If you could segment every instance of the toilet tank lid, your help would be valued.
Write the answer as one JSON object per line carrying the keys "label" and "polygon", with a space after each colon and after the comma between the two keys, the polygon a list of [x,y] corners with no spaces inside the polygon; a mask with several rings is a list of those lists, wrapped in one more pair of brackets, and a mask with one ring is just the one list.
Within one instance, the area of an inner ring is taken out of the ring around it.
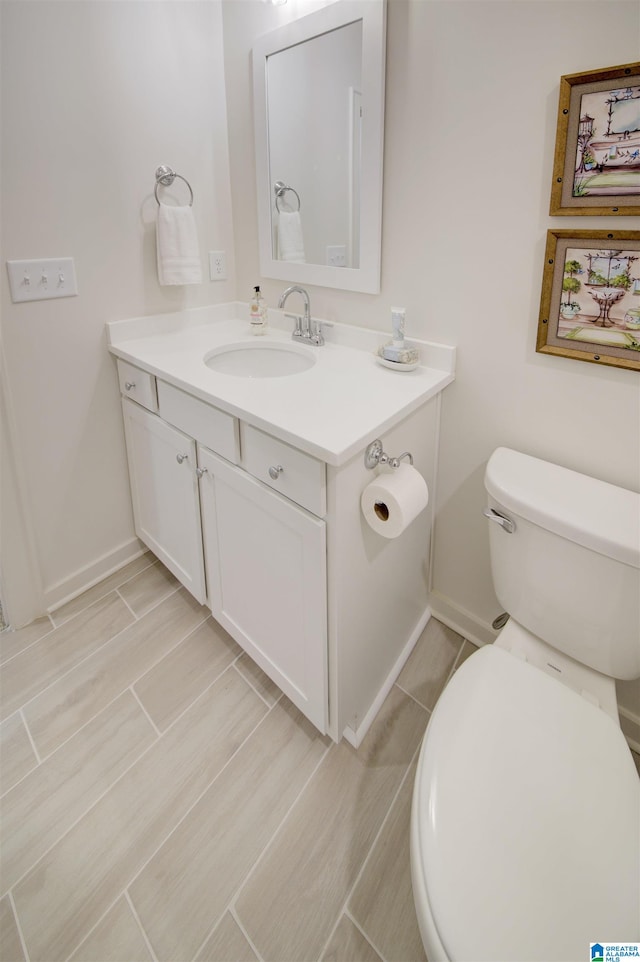
{"label": "toilet tank lid", "polygon": [[485,475],[485,489],[500,505],[525,519],[567,539],[636,568],[640,568],[640,494],[505,447],[494,450],[488,462]]}

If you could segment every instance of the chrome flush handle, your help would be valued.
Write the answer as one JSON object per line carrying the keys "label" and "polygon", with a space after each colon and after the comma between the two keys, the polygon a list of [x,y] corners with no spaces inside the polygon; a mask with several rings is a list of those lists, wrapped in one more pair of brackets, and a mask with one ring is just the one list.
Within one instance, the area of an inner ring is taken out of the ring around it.
{"label": "chrome flush handle", "polygon": [[508,517],[490,508],[485,508],[483,512],[484,516],[488,518],[491,521],[501,526],[506,532],[510,534],[514,532],[516,528],[515,523]]}

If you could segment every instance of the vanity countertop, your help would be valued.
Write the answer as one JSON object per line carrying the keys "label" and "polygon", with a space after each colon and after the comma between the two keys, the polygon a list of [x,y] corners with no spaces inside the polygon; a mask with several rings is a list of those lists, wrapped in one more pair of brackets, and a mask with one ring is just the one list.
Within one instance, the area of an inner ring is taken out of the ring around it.
{"label": "vanity countertop", "polygon": [[111,353],[332,465],[339,466],[361,451],[369,442],[410,414],[454,380],[455,348],[411,339],[410,343],[420,348],[421,366],[410,372],[390,371],[376,362],[377,347],[389,340],[389,334],[338,324],[325,331],[326,344],[306,347],[317,359],[313,367],[301,373],[284,377],[248,378],[231,376],[210,370],[203,359],[214,349],[230,343],[248,343],[257,347],[266,341],[291,345],[291,322],[279,311],[269,311],[270,330],[264,337],[253,337],[249,330],[247,305],[235,303],[107,323],[107,339]]}

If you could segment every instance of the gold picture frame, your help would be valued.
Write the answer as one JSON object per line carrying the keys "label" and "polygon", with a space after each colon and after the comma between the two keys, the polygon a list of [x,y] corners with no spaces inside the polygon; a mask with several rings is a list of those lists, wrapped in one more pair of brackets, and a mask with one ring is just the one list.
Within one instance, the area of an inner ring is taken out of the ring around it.
{"label": "gold picture frame", "polygon": [[559,104],[550,206],[550,215],[640,215],[640,61],[604,69],[562,76],[560,80]]}
{"label": "gold picture frame", "polygon": [[640,371],[640,231],[610,231],[548,230],[536,348],[537,352],[633,370]]}

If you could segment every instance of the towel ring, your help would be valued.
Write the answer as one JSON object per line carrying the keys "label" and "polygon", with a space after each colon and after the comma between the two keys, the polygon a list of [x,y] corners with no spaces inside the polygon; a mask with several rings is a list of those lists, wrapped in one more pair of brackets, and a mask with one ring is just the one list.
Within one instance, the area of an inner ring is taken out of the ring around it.
{"label": "towel ring", "polygon": [[279,181],[274,184],[274,190],[276,197],[275,202],[276,208],[280,213],[281,209],[278,204],[278,201],[287,190],[294,193],[297,199],[298,205],[297,209],[299,212],[301,204],[299,195],[295,189],[282,183],[284,182]]}
{"label": "towel ring", "polygon": [[181,179],[188,187],[190,195],[190,199],[189,206],[192,206],[194,198],[193,191],[188,181],[183,176],[178,174],[165,164],[156,169],[155,175],[156,181],[154,192],[155,198],[159,206],[161,202],[158,196],[158,190],[159,186],[171,186],[175,178]]}

